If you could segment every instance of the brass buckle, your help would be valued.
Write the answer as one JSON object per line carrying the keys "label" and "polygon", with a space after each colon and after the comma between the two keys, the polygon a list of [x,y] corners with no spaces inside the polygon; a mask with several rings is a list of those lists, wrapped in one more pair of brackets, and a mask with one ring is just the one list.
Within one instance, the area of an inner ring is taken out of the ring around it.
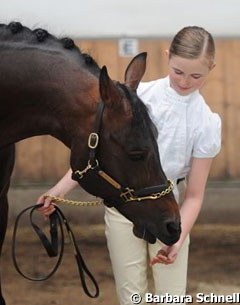
{"label": "brass buckle", "polygon": [[99,137],[97,133],[90,133],[88,140],[88,147],[92,149],[95,149],[97,146],[99,141]]}
{"label": "brass buckle", "polygon": [[125,190],[125,192],[122,192],[120,195],[121,199],[122,197],[126,202],[131,201],[134,196],[134,190],[127,187]]}

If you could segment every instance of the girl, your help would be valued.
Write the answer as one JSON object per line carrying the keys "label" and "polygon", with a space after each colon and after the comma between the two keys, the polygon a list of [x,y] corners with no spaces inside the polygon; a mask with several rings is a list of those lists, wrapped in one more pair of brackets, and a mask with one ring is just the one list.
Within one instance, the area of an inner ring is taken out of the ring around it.
{"label": "girl", "polygon": [[[184,296],[186,292],[189,234],[198,216],[202,203],[206,184],[213,158],[218,154],[221,144],[221,121],[218,115],[211,112],[199,90],[203,85],[209,73],[215,66],[214,60],[215,52],[214,41],[210,33],[201,27],[190,26],[182,29],[175,35],[167,52],[169,65],[169,75],[165,78],[139,84],[138,94],[148,108],[151,116],[159,132],[158,141],[161,163],[167,177],[174,181],[177,186],[174,191],[176,199],[180,204],[181,222],[182,232],[179,241],[172,246],[163,245],[160,241],[152,245],[134,236],[132,232],[132,224],[114,208],[106,208],[105,216],[107,241],[114,274],[119,301],[121,305],[132,305],[134,301],[131,296],[137,293],[140,297],[136,304],[146,304],[145,295],[148,291],[147,270],[149,256],[152,269],[156,295],[180,295]],[[71,169],[47,194],[54,196],[62,196],[66,194],[78,184],[71,179]],[[40,209],[44,215],[49,215],[54,209],[50,200],[41,196],[37,202],[45,202],[44,206]]]}

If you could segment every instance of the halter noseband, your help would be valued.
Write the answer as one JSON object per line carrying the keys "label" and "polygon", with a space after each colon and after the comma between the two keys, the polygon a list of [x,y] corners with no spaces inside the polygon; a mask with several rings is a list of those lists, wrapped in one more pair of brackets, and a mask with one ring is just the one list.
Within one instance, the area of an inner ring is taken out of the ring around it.
{"label": "halter noseband", "polygon": [[168,194],[173,190],[174,186],[173,182],[169,180],[164,184],[155,186],[147,187],[139,190],[135,190],[127,186],[123,186],[113,178],[100,168],[99,162],[96,157],[99,140],[99,134],[101,127],[102,116],[104,108],[103,102],[99,102],[97,110],[97,114],[95,124],[95,132],[91,133],[90,134],[88,139],[89,157],[87,165],[83,170],[77,170],[73,172],[72,177],[75,180],[81,185],[84,183],[90,183],[92,178],[99,179],[99,177],[105,181],[114,191],[115,196],[111,196],[111,201],[107,198],[103,198],[107,206],[116,206],[117,204],[130,202],[135,201],[140,202],[144,200],[155,200],[160,198]]}

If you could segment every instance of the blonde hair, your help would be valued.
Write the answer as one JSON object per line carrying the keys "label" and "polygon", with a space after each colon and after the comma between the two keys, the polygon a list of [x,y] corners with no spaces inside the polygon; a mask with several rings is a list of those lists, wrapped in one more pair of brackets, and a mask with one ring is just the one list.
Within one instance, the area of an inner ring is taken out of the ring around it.
{"label": "blonde hair", "polygon": [[188,26],[180,30],[174,37],[171,43],[169,51],[169,59],[173,56],[178,56],[189,59],[196,59],[202,56],[204,56],[208,59],[210,64],[214,64],[215,51],[215,47],[214,40],[211,34],[202,27],[194,26]]}

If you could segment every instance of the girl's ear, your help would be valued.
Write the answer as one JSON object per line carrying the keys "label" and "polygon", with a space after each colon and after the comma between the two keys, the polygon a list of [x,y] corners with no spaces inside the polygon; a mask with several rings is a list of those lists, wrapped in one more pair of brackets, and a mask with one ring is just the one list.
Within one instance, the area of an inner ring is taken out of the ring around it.
{"label": "girl's ear", "polygon": [[165,55],[169,58],[169,50],[167,48],[165,51]]}
{"label": "girl's ear", "polygon": [[216,64],[217,63],[212,63],[209,69],[210,69],[210,71],[215,68]]}

